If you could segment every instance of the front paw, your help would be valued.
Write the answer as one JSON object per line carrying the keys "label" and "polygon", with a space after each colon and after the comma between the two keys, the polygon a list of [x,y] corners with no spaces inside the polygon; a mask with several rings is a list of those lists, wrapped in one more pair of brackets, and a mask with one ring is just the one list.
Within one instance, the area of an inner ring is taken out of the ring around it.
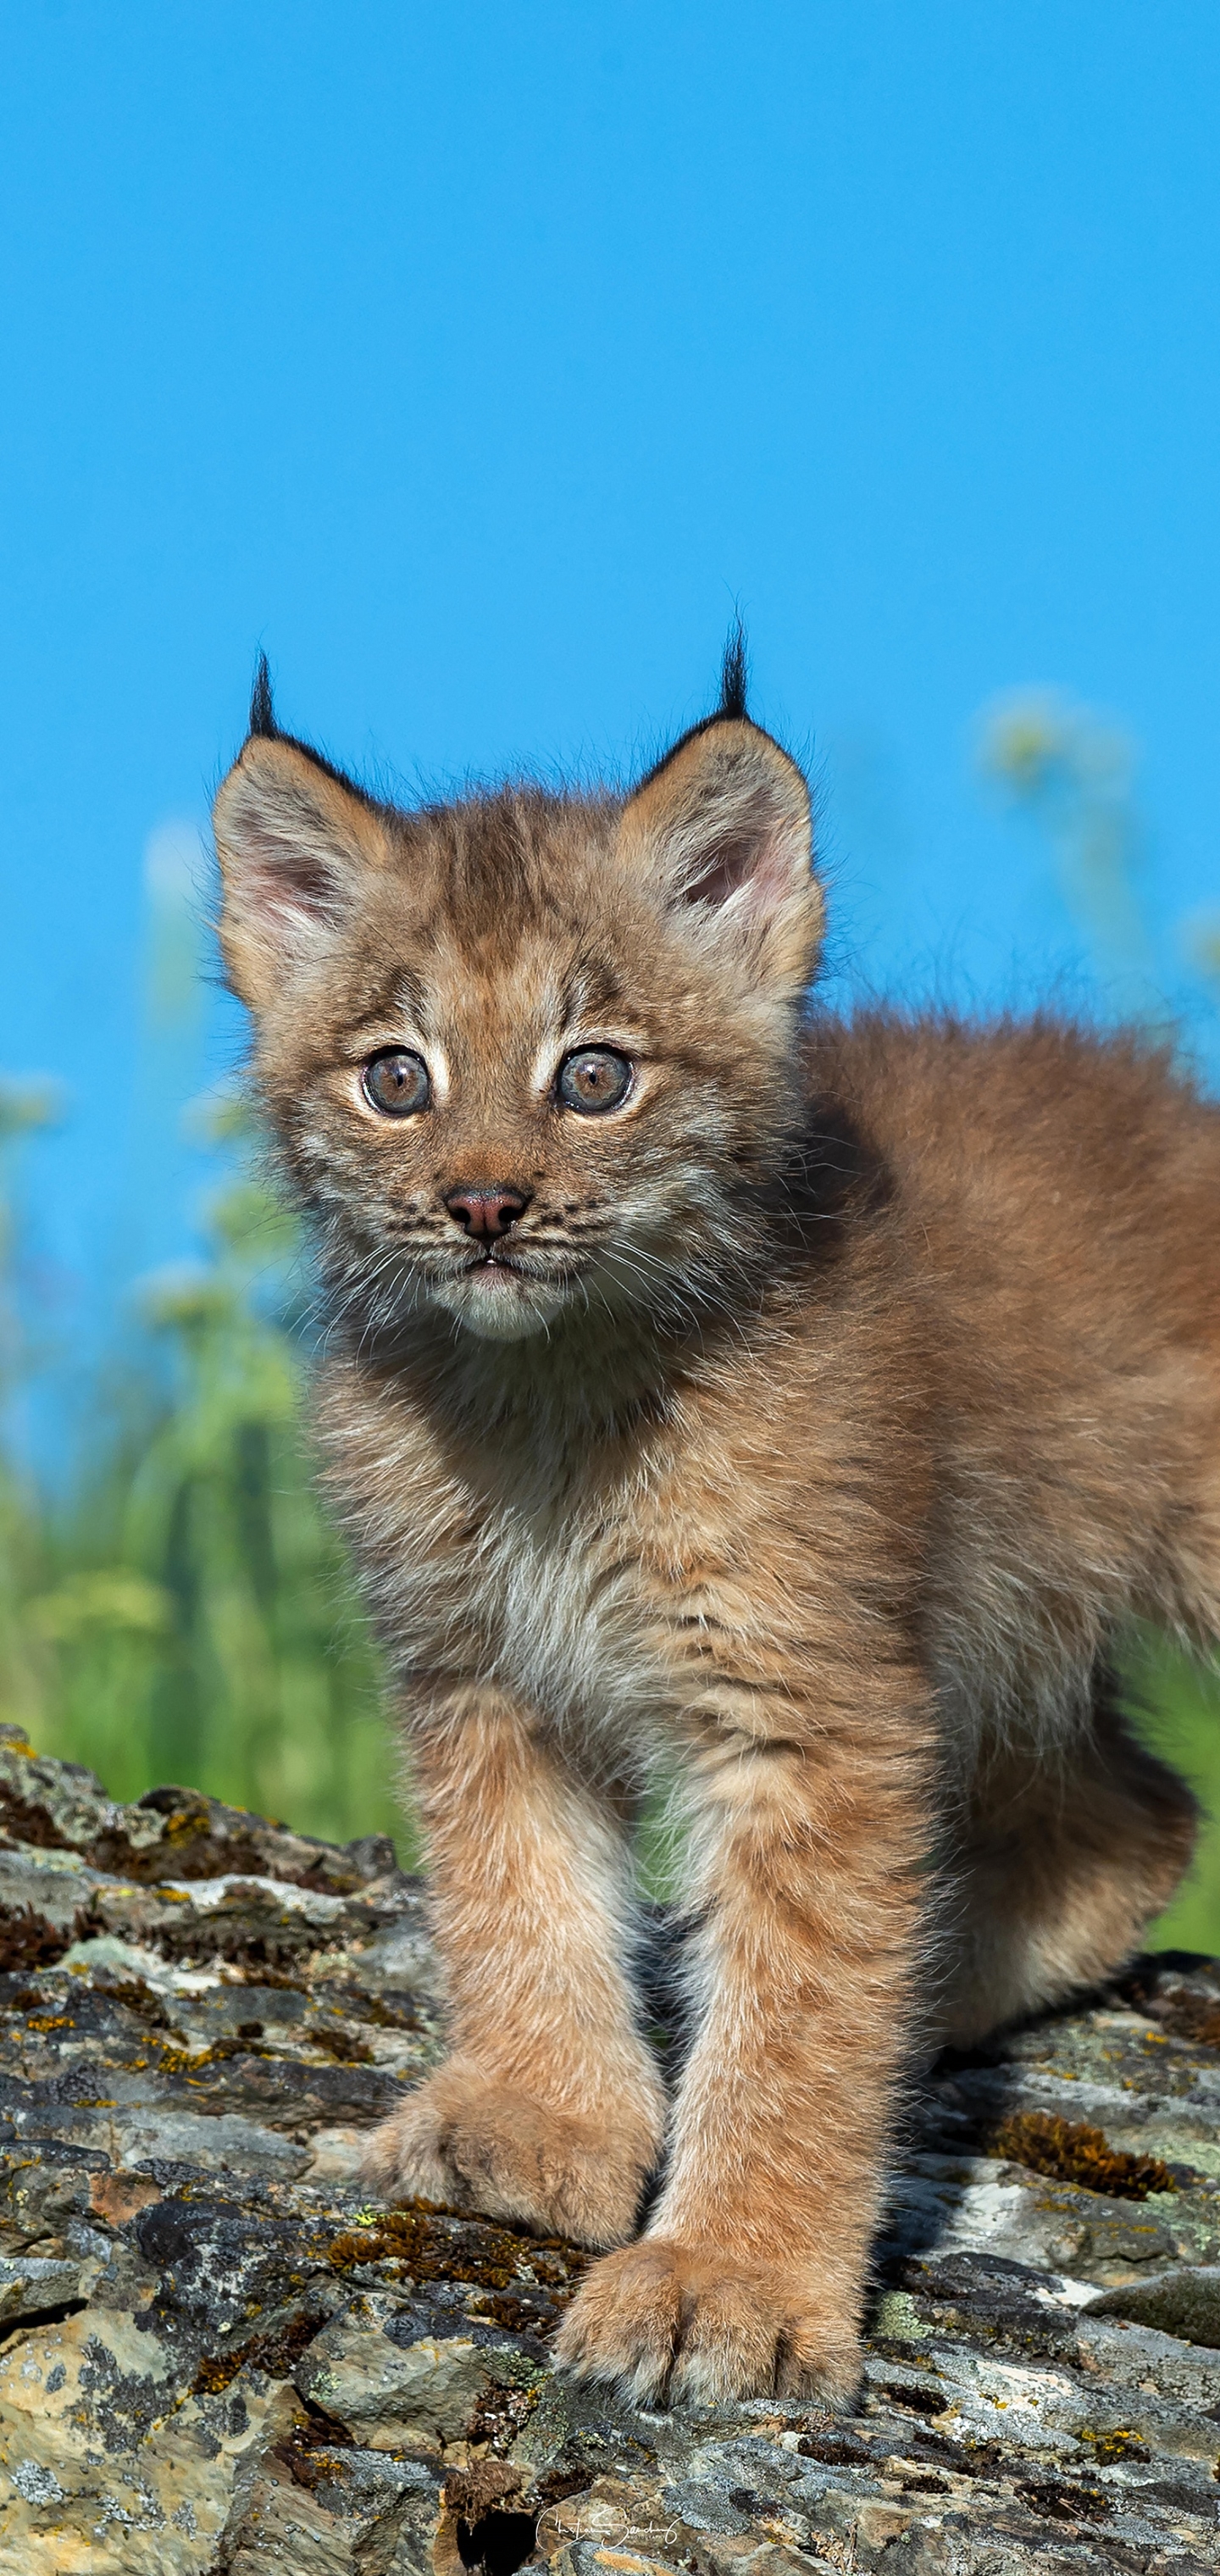
{"label": "front paw", "polygon": [[648,2123],[560,2112],[470,2066],[453,2063],[424,2082],[372,2135],[361,2169],[361,2180],[384,2198],[420,2196],[457,2208],[523,2224],[537,2233],[559,2235],[596,2248],[621,2245],[632,2235],[643,2190],[659,2151],[659,2138]]}
{"label": "front paw", "polygon": [[818,2299],[816,2278],[797,2267],[735,2261],[717,2249],[646,2238],[606,2257],[593,2268],[564,2319],[555,2343],[556,2360],[578,2375],[619,2383],[638,2405],[654,2405],[683,2400],[710,2406],[755,2396],[818,2394],[838,2401],[850,2397],[859,2379],[859,2351],[854,2325]]}

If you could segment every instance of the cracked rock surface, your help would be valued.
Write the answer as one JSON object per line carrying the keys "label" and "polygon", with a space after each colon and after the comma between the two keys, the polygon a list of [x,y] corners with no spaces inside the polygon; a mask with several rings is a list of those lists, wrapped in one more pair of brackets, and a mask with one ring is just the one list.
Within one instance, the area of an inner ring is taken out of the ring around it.
{"label": "cracked rock surface", "polygon": [[1172,1953],[1144,1961],[1107,1995],[936,2067],[893,2179],[858,2411],[768,2399],[723,2412],[639,2413],[551,2374],[547,2338],[586,2260],[577,2249],[416,2204],[369,2209],[353,2183],[363,2134],[439,2053],[440,1997],[419,1888],[376,1836],[339,1851],[175,1788],[121,1808],[81,1769],[35,1758],[12,1728],[0,1730],[0,2562],[23,2576],[346,2576],[510,2576],[523,2565],[586,2576],[792,2576],[806,2568],[964,2571],[1215,2570],[1220,2556],[1220,1965]]}

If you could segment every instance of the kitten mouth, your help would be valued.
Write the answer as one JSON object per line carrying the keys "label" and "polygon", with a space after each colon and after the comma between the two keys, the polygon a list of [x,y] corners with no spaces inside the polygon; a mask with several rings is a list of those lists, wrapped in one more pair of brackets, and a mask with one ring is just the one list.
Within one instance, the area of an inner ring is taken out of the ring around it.
{"label": "kitten mouth", "polygon": [[548,1297],[565,1290],[567,1284],[504,1250],[486,1251],[463,1263],[453,1284],[463,1291],[482,1291],[483,1295],[518,1303],[538,1294]]}
{"label": "kitten mouth", "polygon": [[480,1337],[492,1340],[516,1340],[535,1331],[544,1330],[568,1303],[572,1283],[544,1273],[506,1251],[489,1249],[463,1261],[460,1267],[433,1286],[432,1296]]}
{"label": "kitten mouth", "polygon": [[464,1281],[482,1281],[493,1285],[511,1279],[530,1287],[551,1291],[569,1286],[572,1275],[572,1264],[566,1264],[557,1272],[545,1266],[540,1267],[510,1250],[499,1248],[479,1253],[463,1263],[457,1277]]}

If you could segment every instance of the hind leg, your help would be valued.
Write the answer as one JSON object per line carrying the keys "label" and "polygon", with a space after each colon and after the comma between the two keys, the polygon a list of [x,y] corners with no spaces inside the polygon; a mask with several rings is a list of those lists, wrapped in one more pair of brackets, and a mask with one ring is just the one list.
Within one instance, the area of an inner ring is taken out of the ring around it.
{"label": "hind leg", "polygon": [[1181,1778],[1134,1741],[1116,1707],[1111,1684],[1100,1684],[1089,1728],[1055,1755],[1040,1759],[1029,1750],[995,1753],[979,1767],[960,1844],[950,1867],[944,1984],[931,2013],[938,2043],[967,2046],[991,2030],[1103,1980],[1139,1950],[1146,1925],[1167,1903],[1191,1858],[1197,1823],[1197,1805]]}

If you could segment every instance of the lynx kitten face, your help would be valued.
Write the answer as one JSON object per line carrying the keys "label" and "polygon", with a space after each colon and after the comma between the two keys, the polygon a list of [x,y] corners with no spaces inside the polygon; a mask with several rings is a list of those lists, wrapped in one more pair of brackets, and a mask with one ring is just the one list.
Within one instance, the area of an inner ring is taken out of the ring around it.
{"label": "lynx kitten face", "polygon": [[[1137,1037],[1098,1038],[1049,1018],[987,1027],[874,1012],[845,1025],[804,1002],[822,929],[804,779],[745,712],[740,662],[730,655],[723,704],[624,800],[513,789],[407,813],[372,800],[275,727],[265,683],[215,811],[229,974],[254,1015],[254,1075],[290,1184],[315,1221],[327,1309],[315,1415],[330,1495],[349,1533],[399,1701],[448,1983],[450,2055],[370,2141],[369,2185],[497,2215],[601,2249],[556,2339],[563,2365],[623,2384],[639,2402],[852,2390],[894,2104],[929,2035],[965,2042],[1106,1976],[1133,1953],[1190,1856],[1193,1802],[1126,1729],[1113,1676],[1127,1620],[1156,1619],[1205,1644],[1220,1636],[1220,1116]],[[683,1783],[690,2047],[669,2100],[637,1995],[633,1836],[651,1771]]]}
{"label": "lynx kitten face", "polygon": [[217,800],[216,832],[226,889],[224,945],[234,984],[258,1015],[258,1066],[302,1194],[323,1220],[326,1262],[385,1328],[424,1303],[479,1337],[508,1341],[548,1331],[566,1317],[595,1329],[634,1307],[663,1317],[724,1301],[726,1275],[750,1260],[751,1198],[793,1113],[793,1024],[821,924],[821,900],[810,874],[808,793],[799,772],[764,734],[739,718],[687,739],[629,801],[552,799],[522,789],[408,816],[367,801],[291,740],[254,734]]}

